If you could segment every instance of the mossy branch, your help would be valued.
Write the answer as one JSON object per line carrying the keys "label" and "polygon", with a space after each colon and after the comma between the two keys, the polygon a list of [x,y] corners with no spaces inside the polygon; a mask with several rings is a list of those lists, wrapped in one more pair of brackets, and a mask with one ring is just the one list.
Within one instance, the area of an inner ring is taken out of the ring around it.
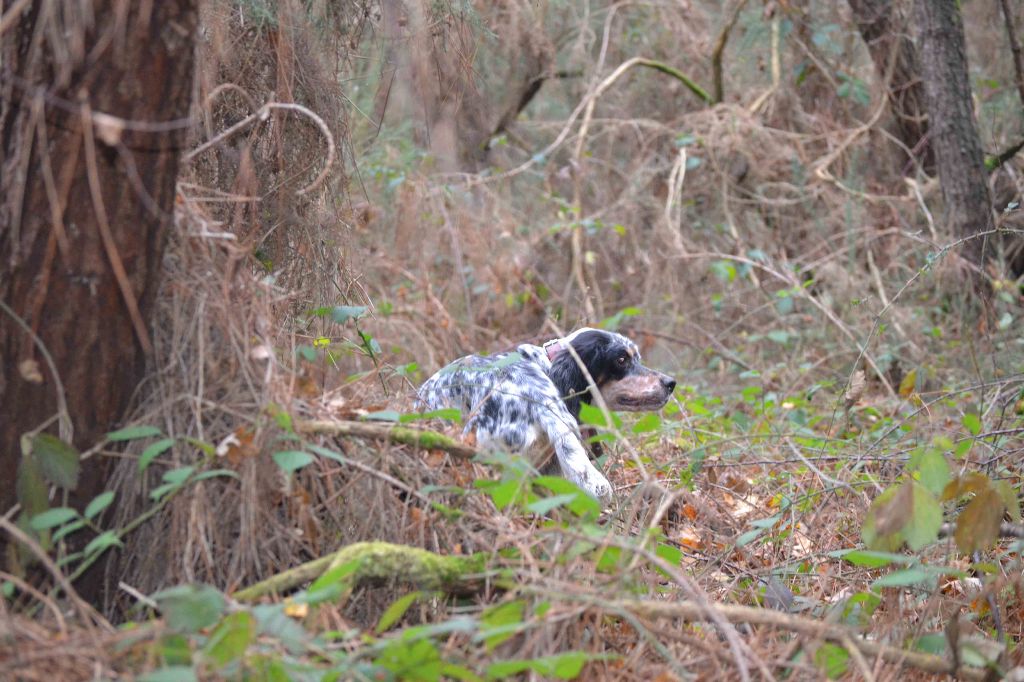
{"label": "mossy branch", "polygon": [[296,423],[296,430],[301,433],[370,438],[430,450],[442,450],[456,457],[467,459],[473,458],[477,453],[475,449],[451,437],[436,431],[409,427],[390,423],[335,420],[307,420]]}
{"label": "mossy branch", "polygon": [[332,568],[353,562],[357,564],[346,580],[351,587],[386,584],[394,582],[414,584],[418,589],[437,590],[459,594],[476,592],[481,584],[481,574],[485,571],[487,554],[477,554],[466,556],[437,554],[420,548],[383,542],[361,542],[346,546],[331,554],[294,567],[237,592],[232,596],[240,602],[252,602],[264,596],[286,593],[314,580]]}
{"label": "mossy branch", "polygon": [[689,90],[707,104],[711,105],[716,102],[711,95],[699,85],[685,74],[679,70],[662,62],[650,59],[642,58],[636,58],[635,63],[640,66],[651,68],[671,76],[683,83]]}

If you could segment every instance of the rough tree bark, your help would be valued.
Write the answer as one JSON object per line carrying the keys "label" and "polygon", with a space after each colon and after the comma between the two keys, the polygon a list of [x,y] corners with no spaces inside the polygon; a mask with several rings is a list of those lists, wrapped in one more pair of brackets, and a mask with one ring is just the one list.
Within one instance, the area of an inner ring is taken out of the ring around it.
{"label": "rough tree bark", "polygon": [[[915,0],[915,20],[919,30],[918,42],[933,147],[945,206],[946,220],[954,236],[967,239],[990,230],[993,224],[992,207],[980,139],[974,122],[963,27],[957,0]],[[976,265],[982,265],[985,253],[985,236],[966,241],[963,251],[965,258]]]}
{"label": "rough tree bark", "polygon": [[935,155],[928,138],[928,126],[924,87],[917,53],[904,21],[895,10],[893,0],[848,0],[859,32],[867,47],[878,77],[883,80],[894,121],[895,134],[911,153],[911,158],[902,153],[901,170],[911,161],[919,163],[926,174],[935,175]]}
{"label": "rough tree bark", "polygon": [[[68,3],[62,0],[16,3],[4,14],[0,47],[0,167],[0,321],[0,473],[0,514],[14,503],[14,473],[20,457],[19,436],[44,424],[83,449],[118,422],[143,374],[149,340],[148,319],[159,278],[166,236],[172,220],[179,155],[185,140],[192,92],[197,18],[196,0],[163,0],[147,3],[113,0]],[[96,457],[83,470],[78,489],[85,496],[103,484],[103,468]]]}

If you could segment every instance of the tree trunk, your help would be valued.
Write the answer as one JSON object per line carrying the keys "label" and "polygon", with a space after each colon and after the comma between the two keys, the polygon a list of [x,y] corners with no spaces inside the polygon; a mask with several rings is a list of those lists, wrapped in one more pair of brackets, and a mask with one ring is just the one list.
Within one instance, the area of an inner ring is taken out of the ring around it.
{"label": "tree trunk", "polygon": [[909,158],[904,151],[901,155],[900,170],[905,173],[910,162],[917,162],[926,174],[935,175],[935,155],[928,138],[928,126],[925,93],[917,54],[911,38],[906,30],[906,23],[895,11],[892,0],[848,0],[859,31],[866,45],[878,76],[886,89],[891,112],[894,118],[894,133],[912,154]]}
{"label": "tree trunk", "polygon": [[[20,457],[19,436],[44,424],[80,448],[90,446],[120,419],[143,374],[149,343],[149,315],[159,280],[166,235],[172,221],[179,155],[185,142],[192,91],[197,18],[196,0],[162,0],[150,3],[110,0],[68,3],[63,0],[39,0],[4,14],[21,13],[0,39],[0,140],[2,175],[0,186],[0,329],[0,407],[0,476],[0,514],[15,502],[14,475]],[[103,468],[94,457],[83,470],[78,488],[83,497],[103,486]]]}
{"label": "tree trunk", "polygon": [[973,117],[972,98],[968,74],[964,32],[957,0],[915,0],[915,16],[919,29],[919,46],[931,135],[945,207],[945,216],[955,238],[969,239],[964,246],[964,255],[972,264],[982,265],[986,238],[973,236],[989,231],[993,224],[991,203],[982,149]]}

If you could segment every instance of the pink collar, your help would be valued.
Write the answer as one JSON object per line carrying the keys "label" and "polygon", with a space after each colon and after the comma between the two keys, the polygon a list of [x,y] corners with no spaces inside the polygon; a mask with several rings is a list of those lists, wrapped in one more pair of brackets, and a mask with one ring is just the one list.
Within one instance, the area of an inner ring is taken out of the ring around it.
{"label": "pink collar", "polygon": [[546,353],[549,361],[554,361],[554,360],[562,350],[561,339],[554,339],[544,343],[542,346]]}

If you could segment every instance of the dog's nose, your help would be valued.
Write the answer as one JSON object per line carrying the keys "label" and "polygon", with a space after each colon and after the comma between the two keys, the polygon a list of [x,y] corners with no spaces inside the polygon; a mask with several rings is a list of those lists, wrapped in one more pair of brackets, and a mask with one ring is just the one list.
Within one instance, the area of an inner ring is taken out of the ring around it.
{"label": "dog's nose", "polygon": [[671,394],[674,390],[676,386],[676,380],[671,377],[663,374],[660,380],[662,385],[666,390],[667,393]]}

